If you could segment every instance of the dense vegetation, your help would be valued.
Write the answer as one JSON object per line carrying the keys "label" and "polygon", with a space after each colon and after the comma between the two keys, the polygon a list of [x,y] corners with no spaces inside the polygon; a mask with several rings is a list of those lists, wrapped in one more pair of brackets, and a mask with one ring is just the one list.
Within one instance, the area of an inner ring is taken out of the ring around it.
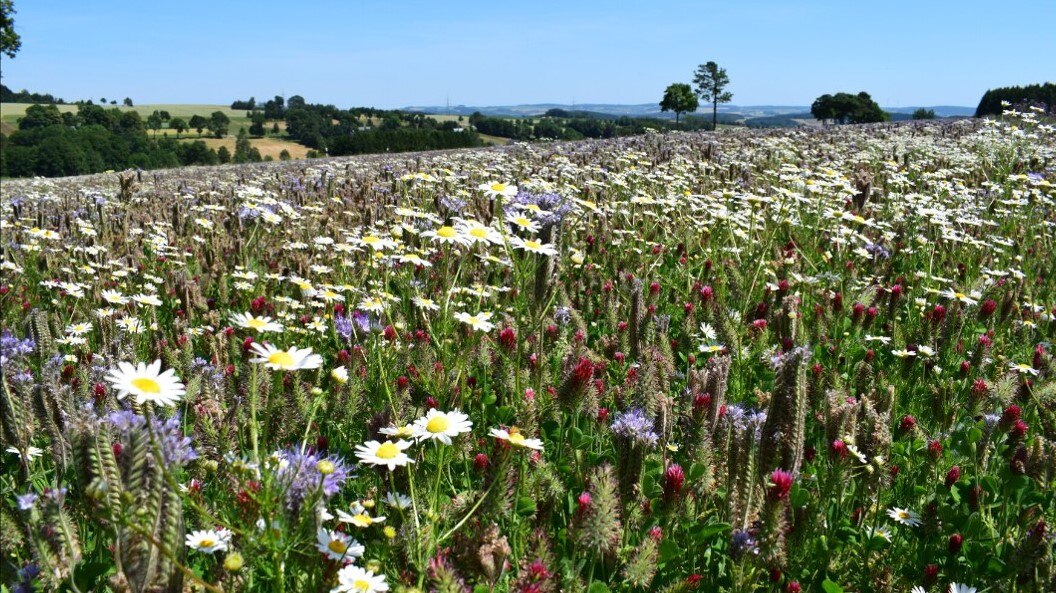
{"label": "dense vegetation", "polygon": [[27,103],[50,104],[65,104],[65,100],[55,97],[48,93],[40,93],[30,92],[24,89],[17,92],[13,91],[5,85],[0,84],[0,103]]}
{"label": "dense vegetation", "polygon": [[1046,82],[1047,83],[1022,86],[1003,87],[987,90],[984,94],[976,110],[975,116],[999,115],[1008,107],[1014,107],[1021,111],[1025,110],[1030,107],[1037,107],[1049,113],[1056,114],[1056,83]]}
{"label": "dense vegetation", "polygon": [[1056,516],[1056,259],[1056,136],[1030,114],[1006,119],[711,134],[683,133],[441,154],[162,172],[141,185],[132,173],[63,180],[6,180],[0,188],[4,237],[0,307],[0,561],[8,590],[407,593],[709,592],[1042,593],[1056,590],[1052,529]]}
{"label": "dense vegetation", "polygon": [[811,114],[817,119],[823,121],[831,121],[838,124],[854,123],[856,124],[881,122],[890,120],[890,115],[882,109],[865,91],[855,94],[840,92],[834,95],[826,94],[819,97],[814,101],[811,107]]}
{"label": "dense vegetation", "polygon": [[148,136],[146,123],[135,111],[122,111],[116,108],[107,109],[97,105],[79,104],[77,113],[61,113],[55,105],[29,107],[17,130],[9,136],[0,136],[0,176],[9,177],[74,175],[130,168],[148,169],[186,165],[216,164],[219,160],[218,153],[199,141],[184,143],[168,138],[155,139]]}

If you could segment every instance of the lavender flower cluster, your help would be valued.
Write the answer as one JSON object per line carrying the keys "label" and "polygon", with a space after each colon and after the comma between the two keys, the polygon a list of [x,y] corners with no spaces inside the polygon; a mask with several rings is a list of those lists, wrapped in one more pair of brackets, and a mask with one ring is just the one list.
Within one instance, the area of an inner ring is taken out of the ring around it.
{"label": "lavender flower cluster", "polygon": [[642,409],[635,408],[617,415],[611,427],[613,433],[636,444],[650,446],[656,446],[659,437],[653,429],[654,424],[653,420],[647,417]]}

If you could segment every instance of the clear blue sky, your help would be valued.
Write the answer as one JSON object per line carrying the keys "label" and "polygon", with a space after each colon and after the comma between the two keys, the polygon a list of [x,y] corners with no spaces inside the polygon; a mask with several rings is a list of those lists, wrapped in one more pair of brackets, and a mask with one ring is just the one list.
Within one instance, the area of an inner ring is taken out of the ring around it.
{"label": "clear blue sky", "polygon": [[600,1],[513,2],[364,0],[286,2],[113,0],[75,1],[15,0],[15,24],[24,44],[15,59],[1,58],[2,80],[10,88],[52,93],[68,99],[132,97],[137,103],[227,103],[236,98],[300,94],[311,102],[388,107],[453,104],[492,105],[531,103],[657,103],[667,83],[690,82],[695,65],[712,59],[728,70],[735,104],[805,105],[825,92],[866,90],[884,106],[937,105],[975,105],[988,87],[1049,81],[1056,77],[1056,0],[992,1],[960,0],[890,0],[882,3],[856,0]]}

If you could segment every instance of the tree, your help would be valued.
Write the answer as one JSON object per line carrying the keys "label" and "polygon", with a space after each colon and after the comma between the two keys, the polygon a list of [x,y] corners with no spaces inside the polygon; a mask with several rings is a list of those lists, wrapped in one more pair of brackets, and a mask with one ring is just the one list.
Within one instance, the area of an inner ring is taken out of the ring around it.
{"label": "tree", "polygon": [[196,114],[191,117],[188,123],[190,129],[195,129],[200,137],[202,133],[203,129],[208,128],[208,122],[205,118],[201,116]]}
{"label": "tree", "polygon": [[696,92],[706,103],[710,102],[713,108],[712,130],[717,128],[717,104],[722,103],[729,103],[732,99],[733,94],[724,90],[730,81],[725,69],[719,67],[715,61],[709,61],[699,66],[695,72],[694,81],[696,85]]}
{"label": "tree", "polygon": [[251,119],[252,123],[249,129],[250,134],[257,137],[263,137],[265,134],[265,129],[264,125],[266,120],[263,112],[259,111],[253,111]]}
{"label": "tree", "polygon": [[127,97],[123,99],[123,104],[128,107],[132,107],[133,106],[133,102],[131,98]]}
{"label": "tree", "polygon": [[53,125],[61,125],[63,122],[62,116],[57,107],[53,105],[43,106],[35,104],[27,107],[24,117],[19,120],[19,129],[24,130],[47,127]]}
{"label": "tree", "polygon": [[845,92],[841,92],[834,95],[826,94],[819,97],[814,101],[811,107],[811,113],[815,118],[824,122],[830,120],[837,124],[850,123],[867,123],[888,121],[889,116],[876,102],[872,100],[870,95],[864,91],[855,95]]}
{"label": "tree", "polygon": [[221,146],[217,151],[218,162],[221,164],[226,164],[231,162],[231,154],[226,146]]}
{"label": "tree", "polygon": [[284,150],[280,151],[279,156],[280,161],[287,161],[291,159],[291,155],[287,149],[282,149]]}
{"label": "tree", "polygon": [[261,162],[261,156],[258,149],[252,146],[245,128],[240,128],[237,135],[233,160],[236,163]]}
{"label": "tree", "polygon": [[915,120],[928,120],[937,118],[933,109],[918,108],[913,112],[912,117]]}
{"label": "tree", "polygon": [[188,125],[186,121],[180,117],[172,118],[169,123],[169,127],[176,130],[176,136],[178,140],[180,134],[184,131],[188,129]]}
{"label": "tree", "polygon": [[207,125],[208,129],[214,134],[216,138],[221,138],[227,134],[230,123],[230,119],[221,111],[217,111],[212,113]]}
{"label": "tree", "polygon": [[699,103],[697,98],[689,84],[683,83],[674,83],[668,86],[660,103],[661,110],[665,112],[672,111],[676,114],[676,124],[678,123],[680,114],[683,113],[696,111]]}
{"label": "tree", "polygon": [[20,36],[14,31],[14,20],[12,15],[16,13],[13,6],[13,0],[0,0],[0,52],[13,59],[20,48],[21,44]]}
{"label": "tree", "polygon": [[162,127],[162,119],[159,111],[155,110],[147,119],[147,128],[153,130],[156,137],[157,130]]}

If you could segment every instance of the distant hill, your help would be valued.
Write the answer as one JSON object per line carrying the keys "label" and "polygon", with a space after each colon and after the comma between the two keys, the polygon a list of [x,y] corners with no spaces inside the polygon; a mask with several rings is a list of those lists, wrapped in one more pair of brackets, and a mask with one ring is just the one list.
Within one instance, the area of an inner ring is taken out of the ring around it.
{"label": "distant hill", "polygon": [[[589,112],[594,115],[617,116],[674,118],[674,114],[661,112],[657,103],[635,104],[565,104],[546,103],[502,106],[408,106],[401,110],[431,114],[470,115],[475,112],[494,117],[537,117],[552,109],[560,109],[572,112]],[[809,114],[811,106],[763,105],[720,105],[718,110],[720,114],[729,114],[745,120],[770,117],[794,115],[799,118],[805,113]],[[885,107],[884,110],[892,114],[911,114],[920,107],[934,110],[938,117],[962,117],[975,115],[975,107],[941,106],[930,106]],[[702,105],[699,114],[711,110]]]}

